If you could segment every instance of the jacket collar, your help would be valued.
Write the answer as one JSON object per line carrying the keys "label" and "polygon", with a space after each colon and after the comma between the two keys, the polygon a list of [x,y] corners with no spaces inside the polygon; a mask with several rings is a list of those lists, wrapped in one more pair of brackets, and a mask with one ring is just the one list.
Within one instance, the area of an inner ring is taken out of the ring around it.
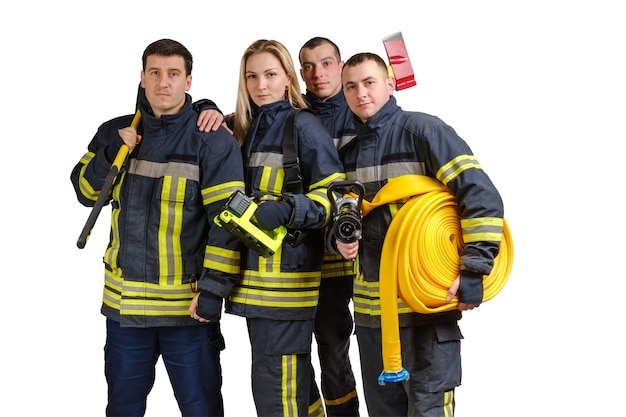
{"label": "jacket collar", "polygon": [[149,107],[141,106],[142,116],[142,124],[145,129],[159,129],[165,124],[174,124],[179,123],[180,120],[186,120],[189,116],[189,112],[193,113],[192,98],[189,94],[185,93],[185,103],[179,112],[175,114],[170,114],[162,115],[160,118],[156,118]]}
{"label": "jacket collar", "polygon": [[305,99],[309,105],[313,110],[317,110],[332,107],[336,107],[341,105],[345,101],[345,97],[343,91],[341,90],[335,95],[329,98],[325,101],[323,101],[313,93],[307,90],[305,95]]}
{"label": "jacket collar", "polygon": [[377,113],[368,119],[366,123],[363,123],[360,118],[355,115],[353,117],[355,128],[358,134],[369,130],[377,130],[386,127],[386,125],[392,121],[392,114],[401,109],[397,104],[395,97],[391,96],[389,100],[381,107]]}

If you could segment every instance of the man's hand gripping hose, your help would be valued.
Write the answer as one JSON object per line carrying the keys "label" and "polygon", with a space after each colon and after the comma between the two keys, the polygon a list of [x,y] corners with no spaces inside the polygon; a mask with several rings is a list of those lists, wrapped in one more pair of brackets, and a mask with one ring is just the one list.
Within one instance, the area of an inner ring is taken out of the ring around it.
{"label": "man's hand gripping hose", "polygon": [[[454,310],[458,305],[458,296],[446,301],[449,287],[459,275],[460,253],[463,246],[463,236],[455,198],[446,186],[432,178],[420,175],[405,175],[392,180],[381,189],[371,202],[363,201],[362,211],[364,216],[376,207],[395,202],[406,201],[394,217],[387,232],[382,251],[380,271],[380,291],[383,365],[384,369],[378,379],[380,385],[390,382],[398,382],[408,379],[410,375],[402,366],[397,299],[401,300],[414,311],[424,314]],[[511,272],[513,261],[513,242],[507,223],[503,218],[503,230],[499,253],[495,260],[491,273],[483,278],[484,293],[483,302],[493,298],[504,286]]]}

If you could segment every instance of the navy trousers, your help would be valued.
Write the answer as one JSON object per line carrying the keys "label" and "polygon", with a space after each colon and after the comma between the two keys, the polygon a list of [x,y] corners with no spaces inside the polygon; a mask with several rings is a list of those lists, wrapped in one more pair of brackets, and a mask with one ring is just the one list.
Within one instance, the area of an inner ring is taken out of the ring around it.
{"label": "navy trousers", "polygon": [[461,384],[461,362],[460,347],[462,335],[456,321],[431,325],[400,328],[402,365],[410,374],[409,380],[401,382],[389,382],[382,386],[378,384],[378,377],[383,369],[382,350],[382,338],[380,328],[367,328],[356,325],[356,333],[361,363],[364,393],[369,416],[374,417],[449,417],[454,416],[455,402],[454,396],[455,388]]}

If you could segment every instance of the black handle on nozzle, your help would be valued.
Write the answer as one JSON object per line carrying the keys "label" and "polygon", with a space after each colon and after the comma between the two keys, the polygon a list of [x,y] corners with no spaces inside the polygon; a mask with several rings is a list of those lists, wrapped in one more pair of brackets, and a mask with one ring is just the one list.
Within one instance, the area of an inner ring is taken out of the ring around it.
{"label": "black handle on nozzle", "polygon": [[328,197],[331,202],[332,216],[333,218],[337,213],[337,197],[333,194],[336,192],[341,193],[341,197],[342,196],[351,192],[357,194],[358,204],[359,209],[361,206],[365,191],[364,187],[361,182],[357,180],[351,181],[341,181],[333,182],[327,189],[327,193]]}

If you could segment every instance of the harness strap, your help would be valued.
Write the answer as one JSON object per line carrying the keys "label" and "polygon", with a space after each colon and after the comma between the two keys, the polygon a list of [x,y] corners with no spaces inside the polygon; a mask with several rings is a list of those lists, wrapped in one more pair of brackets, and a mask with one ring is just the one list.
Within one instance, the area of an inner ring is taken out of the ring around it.
{"label": "harness strap", "polygon": [[283,167],[285,175],[285,182],[284,187],[286,192],[295,194],[299,194],[303,193],[302,178],[299,165],[299,160],[295,144],[295,119],[297,115],[302,109],[294,109],[288,117],[286,123],[283,135]]}

